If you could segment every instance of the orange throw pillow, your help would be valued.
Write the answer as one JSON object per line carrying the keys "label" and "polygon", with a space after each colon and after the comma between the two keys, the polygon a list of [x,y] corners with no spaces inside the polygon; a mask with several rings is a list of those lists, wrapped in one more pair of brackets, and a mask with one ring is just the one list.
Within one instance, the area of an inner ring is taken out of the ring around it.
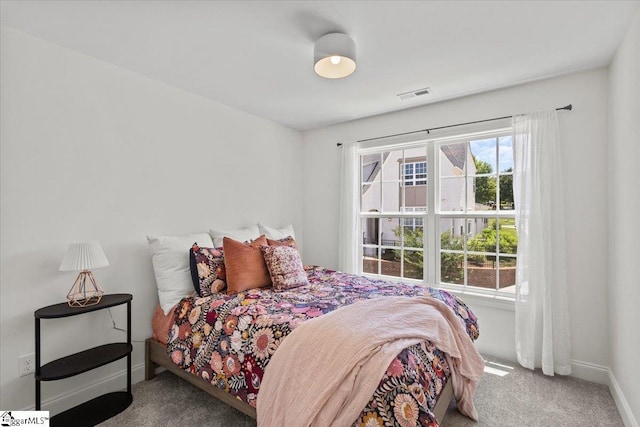
{"label": "orange throw pillow", "polygon": [[272,282],[263,256],[259,246],[268,246],[265,234],[250,243],[246,244],[227,237],[223,238],[224,261],[226,270],[227,290],[228,295],[251,289],[270,286]]}

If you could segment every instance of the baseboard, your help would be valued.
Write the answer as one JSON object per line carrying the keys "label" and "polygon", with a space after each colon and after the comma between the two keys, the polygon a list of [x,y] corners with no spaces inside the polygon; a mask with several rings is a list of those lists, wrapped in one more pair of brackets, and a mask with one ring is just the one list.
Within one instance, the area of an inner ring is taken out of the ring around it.
{"label": "baseboard", "polygon": [[[124,384],[126,384],[126,370],[123,370],[88,384],[81,386],[59,395],[51,397],[42,401],[42,407],[49,411],[52,416],[78,405],[88,400],[87,395],[94,396],[98,396],[102,394],[122,389]],[[136,383],[144,380],[145,368],[144,362],[132,366],[132,383]],[[20,410],[24,411],[30,411],[35,410],[35,405],[31,405]]]}
{"label": "baseboard", "polygon": [[495,357],[510,362],[517,363],[516,353],[515,349],[511,347],[494,344],[483,342],[476,342],[476,346],[478,350],[481,354],[486,356]]}
{"label": "baseboard", "polygon": [[604,366],[577,360],[570,360],[572,371],[571,376],[576,378],[600,384],[609,385],[609,368]]}
{"label": "baseboard", "polygon": [[[609,374],[609,368],[604,366],[577,360],[571,360],[572,372],[571,376],[576,378],[600,384],[610,385]],[[481,343],[477,342],[476,345],[480,353],[485,356],[494,357],[514,363],[518,363],[515,349],[510,347],[488,343]]]}
{"label": "baseboard", "polygon": [[609,368],[608,372],[609,380],[609,388],[611,392],[613,398],[618,410],[623,420],[625,427],[640,427],[632,412],[630,406],[627,401],[612,371]]}

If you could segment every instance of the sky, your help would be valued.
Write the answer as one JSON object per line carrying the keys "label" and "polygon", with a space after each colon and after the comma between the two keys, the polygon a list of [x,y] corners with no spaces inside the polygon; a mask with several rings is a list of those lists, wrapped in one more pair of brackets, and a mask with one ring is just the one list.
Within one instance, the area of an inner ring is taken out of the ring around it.
{"label": "sky", "polygon": [[[479,140],[469,142],[471,151],[476,158],[490,164],[494,173],[497,169],[496,160],[496,138],[489,139]],[[513,167],[512,137],[510,136],[500,137],[498,146],[499,158],[499,170],[502,172]]]}

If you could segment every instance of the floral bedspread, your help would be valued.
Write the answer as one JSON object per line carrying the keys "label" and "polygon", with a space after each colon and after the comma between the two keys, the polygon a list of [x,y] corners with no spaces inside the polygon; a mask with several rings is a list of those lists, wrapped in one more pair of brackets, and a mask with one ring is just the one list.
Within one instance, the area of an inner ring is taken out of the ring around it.
{"label": "floral bedspread", "polygon": [[[406,296],[429,295],[449,305],[463,322],[470,337],[475,340],[478,336],[477,318],[462,301],[445,291],[412,284],[384,281],[334,271],[318,267],[306,267],[310,284],[285,291],[276,291],[270,288],[255,289],[234,295],[216,294],[206,297],[184,298],[175,311],[175,322],[169,335],[168,351],[172,361],[186,370],[215,385],[255,407],[264,371],[281,341],[300,323],[361,300],[390,296]],[[439,394],[451,374],[444,354],[428,342],[406,348],[391,362],[376,391],[354,425],[361,426],[438,426],[437,422],[431,411]]]}

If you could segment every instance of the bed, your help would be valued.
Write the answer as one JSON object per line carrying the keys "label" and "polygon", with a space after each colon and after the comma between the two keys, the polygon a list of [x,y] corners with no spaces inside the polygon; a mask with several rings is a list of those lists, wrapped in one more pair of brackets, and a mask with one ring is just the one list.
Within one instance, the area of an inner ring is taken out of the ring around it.
{"label": "bed", "polygon": [[[463,325],[467,335],[474,341],[479,335],[476,315],[459,299],[445,291],[415,284],[386,281],[343,273],[316,266],[305,266],[309,284],[292,289],[276,290],[269,288],[252,289],[233,295],[215,292],[205,297],[193,296],[182,299],[164,321],[164,328],[154,328],[154,337],[146,341],[146,380],[152,379],[158,366],[164,367],[217,398],[256,419],[256,404],[265,369],[280,343],[301,323],[328,313],[342,307],[369,299],[395,296],[416,297],[424,295],[442,302],[451,308]],[[453,395],[450,362],[444,353],[427,341],[407,347],[394,358],[381,379],[375,392],[353,425],[409,425],[436,426],[442,420]]]}

